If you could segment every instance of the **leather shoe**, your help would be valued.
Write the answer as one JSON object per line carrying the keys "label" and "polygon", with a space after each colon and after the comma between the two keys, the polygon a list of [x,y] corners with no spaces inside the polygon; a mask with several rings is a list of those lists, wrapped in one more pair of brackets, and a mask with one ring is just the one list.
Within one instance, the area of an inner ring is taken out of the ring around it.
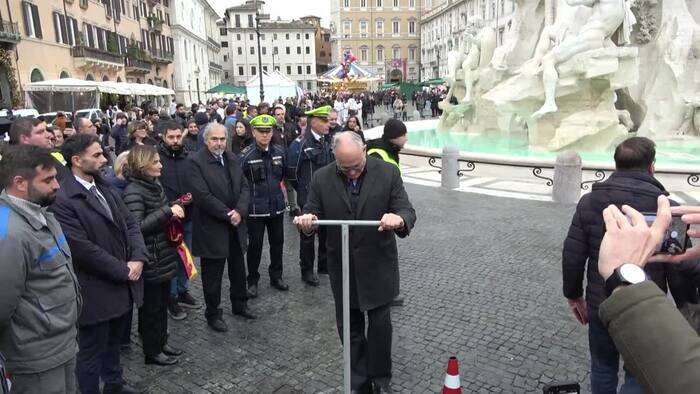
{"label": "leather shoe", "polygon": [[253,299],[258,297],[258,288],[257,284],[252,284],[248,286],[247,292],[247,296],[249,299]]}
{"label": "leather shoe", "polygon": [[317,276],[312,272],[308,272],[303,274],[302,275],[302,281],[311,286],[318,287],[319,285],[319,280]]}
{"label": "leather shoe", "polygon": [[377,382],[373,382],[374,390],[373,390],[375,394],[387,393],[389,394],[394,393],[393,389],[390,382],[383,382],[379,383]]}
{"label": "leather shoe", "polygon": [[123,385],[105,384],[102,391],[103,394],[141,394],[146,393],[149,391],[145,388],[134,387],[126,384]]}
{"label": "leather shoe", "polygon": [[233,313],[235,315],[240,316],[247,320],[253,320],[257,319],[257,315],[256,317],[247,306],[243,308],[238,310],[234,310]]}
{"label": "leather shoe", "polygon": [[281,291],[288,291],[289,287],[282,278],[278,278],[278,279],[271,280],[271,286]]}
{"label": "leather shoe", "polygon": [[181,350],[170,346],[171,345],[165,344],[162,349],[162,353],[169,356],[179,356],[185,353]]}
{"label": "leather shoe", "polygon": [[404,297],[399,294],[392,300],[391,305],[392,306],[403,306],[404,304]]}
{"label": "leather shoe", "polygon": [[216,318],[209,321],[208,322],[209,327],[215,331],[220,332],[227,332],[228,330],[227,324],[220,318]]}
{"label": "leather shoe", "polygon": [[162,366],[168,366],[173,365],[178,363],[178,359],[167,355],[163,353],[159,353],[158,355],[154,356],[145,356],[145,364],[148,365],[152,364]]}

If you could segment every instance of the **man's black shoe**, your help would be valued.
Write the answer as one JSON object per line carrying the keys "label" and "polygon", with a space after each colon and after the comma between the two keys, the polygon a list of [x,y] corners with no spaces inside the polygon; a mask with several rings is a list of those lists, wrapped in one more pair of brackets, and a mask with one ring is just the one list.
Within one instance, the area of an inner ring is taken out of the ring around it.
{"label": "man's black shoe", "polygon": [[373,382],[374,389],[374,393],[379,394],[387,393],[388,394],[394,393],[393,389],[390,382],[383,382],[379,383],[377,382]]}
{"label": "man's black shoe", "polygon": [[258,297],[258,288],[257,284],[252,284],[248,286],[247,292],[247,296],[249,299],[253,299]]}
{"label": "man's black shoe", "polygon": [[159,353],[158,355],[154,356],[145,356],[145,365],[151,365],[168,366],[173,365],[178,363],[178,359],[167,355],[163,353]]}
{"label": "man's black shoe", "polygon": [[281,291],[288,291],[289,287],[282,278],[278,278],[278,279],[271,280],[271,286]]}
{"label": "man's black shoe", "polygon": [[311,286],[318,287],[319,285],[319,280],[317,276],[311,272],[307,272],[302,274],[302,281]]}
{"label": "man's black shoe", "polygon": [[228,330],[227,324],[220,318],[216,318],[209,321],[208,322],[209,327],[215,331],[220,332],[227,332]]}
{"label": "man's black shoe", "polygon": [[254,315],[249,308],[245,307],[237,310],[233,310],[233,314],[237,316],[241,316],[247,320],[254,320],[258,317]]}
{"label": "man's black shoe", "polygon": [[392,300],[391,305],[392,306],[403,306],[404,304],[404,297],[399,294]]}
{"label": "man's black shoe", "polygon": [[201,306],[193,296],[187,291],[184,292],[178,295],[177,302],[179,306],[186,308],[193,309],[197,309]]}
{"label": "man's black shoe", "polygon": [[162,351],[165,355],[172,356],[179,356],[185,353],[181,350],[176,348],[171,347],[171,346],[167,344],[163,346]]}
{"label": "man's black shoe", "polygon": [[123,385],[105,384],[102,391],[103,394],[143,394],[148,392],[146,388],[136,387],[125,384]]}

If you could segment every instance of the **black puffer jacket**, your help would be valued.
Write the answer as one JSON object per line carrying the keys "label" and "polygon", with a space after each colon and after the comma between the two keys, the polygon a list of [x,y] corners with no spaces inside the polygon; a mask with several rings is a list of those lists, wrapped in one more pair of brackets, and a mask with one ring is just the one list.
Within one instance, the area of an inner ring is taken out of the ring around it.
{"label": "black puffer jacket", "polygon": [[177,266],[180,262],[180,258],[175,247],[171,246],[167,238],[166,229],[166,224],[173,215],[162,187],[157,180],[150,181],[136,178],[130,178],[129,183],[123,192],[123,200],[135,219],[139,223],[142,234],[150,256],[149,262],[144,266],[143,275],[146,282],[153,283],[160,283],[172,279],[176,272]]}
{"label": "black puffer jacket", "polygon": [[[657,212],[657,198],[662,194],[668,195],[663,186],[653,177],[647,173],[628,171],[617,171],[607,181],[594,184],[591,193],[582,197],[578,204],[566,239],[564,243],[562,267],[564,296],[569,299],[577,299],[583,295],[583,279],[587,269],[587,280],[586,299],[589,304],[596,307],[607,298],[603,279],[600,275],[597,267],[599,250],[605,230],[602,212],[609,204],[621,205],[626,204],[641,212]],[[666,265],[662,263],[652,263],[645,267],[646,274],[666,293],[668,273]],[[679,205],[673,201],[671,205]]]}

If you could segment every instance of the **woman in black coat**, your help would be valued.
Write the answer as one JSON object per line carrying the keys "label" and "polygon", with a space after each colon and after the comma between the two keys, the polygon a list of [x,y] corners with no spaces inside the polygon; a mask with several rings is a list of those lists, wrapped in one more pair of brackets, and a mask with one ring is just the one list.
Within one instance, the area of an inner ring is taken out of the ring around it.
{"label": "woman in black coat", "polygon": [[124,202],[134,218],[139,223],[150,258],[143,270],[144,286],[144,302],[138,313],[140,334],[142,339],[146,364],[173,365],[178,361],[174,356],[182,355],[182,351],[173,348],[167,345],[167,303],[169,298],[171,280],[174,276],[181,261],[176,248],[170,244],[166,230],[167,225],[173,216],[183,219],[185,215],[182,206],[168,203],[162,186],[158,180],[161,174],[162,165],[156,148],[146,145],[136,145],[130,149],[127,159],[127,178],[129,182],[123,193]]}
{"label": "woman in black coat", "polygon": [[352,131],[359,135],[361,138],[363,143],[365,143],[365,139],[359,119],[356,115],[352,115],[350,116],[349,116],[343,131]]}
{"label": "woman in black coat", "polygon": [[229,150],[237,156],[249,145],[251,145],[254,141],[252,134],[252,128],[249,122],[244,119],[240,119],[236,121],[234,128],[233,133],[230,133],[229,139],[230,141]]}

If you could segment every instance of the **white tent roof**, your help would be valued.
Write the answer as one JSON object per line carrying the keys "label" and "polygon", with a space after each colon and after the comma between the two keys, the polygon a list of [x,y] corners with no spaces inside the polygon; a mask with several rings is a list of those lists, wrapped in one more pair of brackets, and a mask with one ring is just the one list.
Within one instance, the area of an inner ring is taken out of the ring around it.
{"label": "white tent roof", "polygon": [[[290,87],[297,86],[295,82],[284,75],[277,71],[269,73],[263,71],[263,81],[264,87],[270,86],[283,87]],[[260,82],[259,75],[246,82],[246,87],[259,87]]]}
{"label": "white tent roof", "polygon": [[102,93],[107,93],[125,95],[156,96],[174,95],[174,90],[148,84],[138,84],[132,83],[104,81],[106,82],[91,81],[69,78],[64,79],[52,80],[31,83],[25,86],[25,91],[32,92],[38,92],[42,91],[49,92],[53,91],[58,92],[87,92],[98,91]]}

